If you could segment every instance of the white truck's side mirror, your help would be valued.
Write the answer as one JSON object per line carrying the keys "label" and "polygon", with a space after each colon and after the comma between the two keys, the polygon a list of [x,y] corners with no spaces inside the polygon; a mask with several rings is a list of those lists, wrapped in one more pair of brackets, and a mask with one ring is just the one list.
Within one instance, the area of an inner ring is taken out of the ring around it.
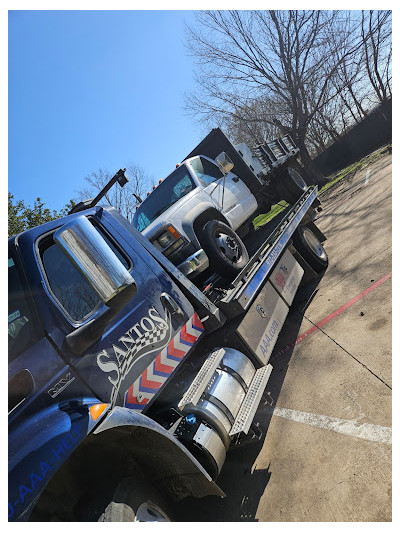
{"label": "white truck's side mirror", "polygon": [[221,152],[215,159],[215,160],[220,168],[224,175],[228,174],[228,172],[232,170],[234,166],[233,162],[225,152]]}

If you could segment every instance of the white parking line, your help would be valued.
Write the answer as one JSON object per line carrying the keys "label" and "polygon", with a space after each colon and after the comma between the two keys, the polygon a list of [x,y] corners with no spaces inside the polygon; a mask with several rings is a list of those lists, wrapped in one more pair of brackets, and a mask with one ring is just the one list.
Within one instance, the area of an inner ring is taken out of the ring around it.
{"label": "white parking line", "polygon": [[365,423],[361,424],[355,421],[352,421],[320,415],[297,411],[289,409],[276,407],[271,409],[273,415],[316,427],[359,438],[370,441],[388,444],[392,444],[392,428]]}
{"label": "white parking line", "polygon": [[370,169],[368,169],[366,173],[366,175],[364,185],[365,186],[367,185],[369,180],[370,174]]}

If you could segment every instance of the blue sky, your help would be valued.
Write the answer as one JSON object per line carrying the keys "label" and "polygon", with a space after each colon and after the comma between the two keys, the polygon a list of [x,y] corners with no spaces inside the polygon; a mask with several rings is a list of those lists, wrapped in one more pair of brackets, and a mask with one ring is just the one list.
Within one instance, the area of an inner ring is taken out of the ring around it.
{"label": "blue sky", "polygon": [[9,11],[9,90],[8,187],[14,197],[32,205],[38,195],[50,209],[61,209],[83,185],[83,177],[100,168],[113,172],[130,162],[138,164],[155,180],[165,177],[202,137],[204,130],[183,111],[184,93],[194,89],[193,74],[194,66],[184,47],[184,24],[193,22],[193,13],[189,11]]}

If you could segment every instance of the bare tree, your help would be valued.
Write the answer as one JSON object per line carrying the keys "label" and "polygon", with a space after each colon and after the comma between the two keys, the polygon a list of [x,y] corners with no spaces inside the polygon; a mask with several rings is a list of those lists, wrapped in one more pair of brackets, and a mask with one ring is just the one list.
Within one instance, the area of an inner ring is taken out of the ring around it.
{"label": "bare tree", "polygon": [[310,123],[325,103],[331,89],[331,82],[338,66],[333,64],[330,71],[326,70],[327,60],[331,58],[330,39],[339,12],[307,11],[272,11],[208,11],[198,14],[196,29],[189,29],[189,44],[191,52],[197,60],[198,70],[197,80],[202,94],[192,96],[188,103],[195,112],[208,112],[232,115],[232,109],[249,109],[249,100],[267,100],[275,103],[275,111],[269,117],[254,116],[253,120],[266,121],[279,127],[282,133],[291,132],[299,146],[302,160],[311,171],[316,182],[322,181],[322,176],[313,163],[307,149],[306,138]]}
{"label": "bare tree", "polygon": [[368,12],[362,10],[362,19],[361,30],[364,47],[364,62],[370,83],[373,89],[375,95],[379,102],[383,102],[392,96],[391,85],[391,59],[392,55],[391,34],[391,11],[377,11],[371,10]]}
{"label": "bare tree", "polygon": [[266,139],[270,139],[279,135],[281,131],[271,119],[279,112],[279,107],[272,102],[262,98],[258,100],[254,99],[245,104],[245,102],[230,115],[219,117],[218,125],[224,128],[232,139],[237,142],[245,142],[251,145],[258,144]]}
{"label": "bare tree", "polygon": [[[333,49],[334,56],[333,61],[338,64],[337,72],[333,80],[339,99],[343,105],[340,115],[343,122],[343,132],[355,123],[359,122],[366,117],[370,109],[378,103],[384,101],[391,96],[391,11],[373,11],[367,12],[356,11],[347,13],[347,20],[351,22],[345,30],[349,36],[355,36],[362,45],[355,49],[353,54],[346,56],[345,60],[339,63],[338,59],[346,52],[347,43],[341,46],[338,42]],[[331,39],[336,39],[334,34]]]}
{"label": "bare tree", "polygon": [[[126,173],[130,181],[122,188],[116,183],[106,194],[103,201],[116,208],[128,221],[132,222],[138,201],[134,195],[135,194],[140,197],[144,197],[145,191],[149,189],[150,178],[146,175],[145,171],[135,164],[131,163],[126,166]],[[91,173],[84,178],[85,186],[77,192],[79,200],[90,198],[94,198],[101,189],[107,184],[114,174],[105,169],[100,168],[96,171]]]}
{"label": "bare tree", "polygon": [[[353,54],[347,57],[345,61],[341,62],[337,60],[346,52],[346,43],[342,43],[342,46],[338,45],[333,48],[333,61],[337,66],[336,74],[333,78],[333,85],[337,95],[338,105],[340,108],[340,116],[343,124],[346,125],[345,130],[347,129],[347,125],[355,122],[359,122],[366,116],[367,112],[364,108],[365,91],[362,91],[362,81],[364,77],[362,59],[362,47],[355,50]],[[355,34],[359,35],[359,27],[347,28],[348,35]]]}
{"label": "bare tree", "polygon": [[[281,133],[291,133],[299,147],[303,162],[311,172],[316,183],[324,180],[310,156],[309,151],[319,152],[325,143],[335,140],[343,128],[366,114],[368,107],[363,104],[364,93],[360,92],[365,76],[360,60],[364,45],[368,41],[370,71],[382,93],[382,84],[378,81],[375,66],[378,47],[387,37],[386,15],[382,14],[360,34],[361,12],[343,11],[279,11],[206,11],[198,13],[195,25],[188,29],[188,47],[196,62],[197,91],[188,96],[186,106],[199,119],[229,123],[232,129],[247,133],[248,138],[257,138],[261,134],[273,131],[273,126],[278,127]],[[387,62],[379,79],[389,78]]]}

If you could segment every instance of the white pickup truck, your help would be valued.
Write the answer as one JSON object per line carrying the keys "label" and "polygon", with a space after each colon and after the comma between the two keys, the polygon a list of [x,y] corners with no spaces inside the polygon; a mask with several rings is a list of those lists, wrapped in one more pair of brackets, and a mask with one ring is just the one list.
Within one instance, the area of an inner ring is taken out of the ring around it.
{"label": "white pickup truck", "polygon": [[234,146],[220,128],[212,130],[176,169],[162,181],[138,206],[133,221],[134,226],[146,237],[174,264],[188,277],[193,278],[210,266],[212,271],[227,276],[235,275],[244,267],[249,258],[246,248],[240,237],[253,228],[252,221],[258,213],[267,213],[273,203],[284,200],[293,205],[308,187],[301,176],[301,167],[296,160],[299,151],[289,135],[251,149],[244,143]]}

